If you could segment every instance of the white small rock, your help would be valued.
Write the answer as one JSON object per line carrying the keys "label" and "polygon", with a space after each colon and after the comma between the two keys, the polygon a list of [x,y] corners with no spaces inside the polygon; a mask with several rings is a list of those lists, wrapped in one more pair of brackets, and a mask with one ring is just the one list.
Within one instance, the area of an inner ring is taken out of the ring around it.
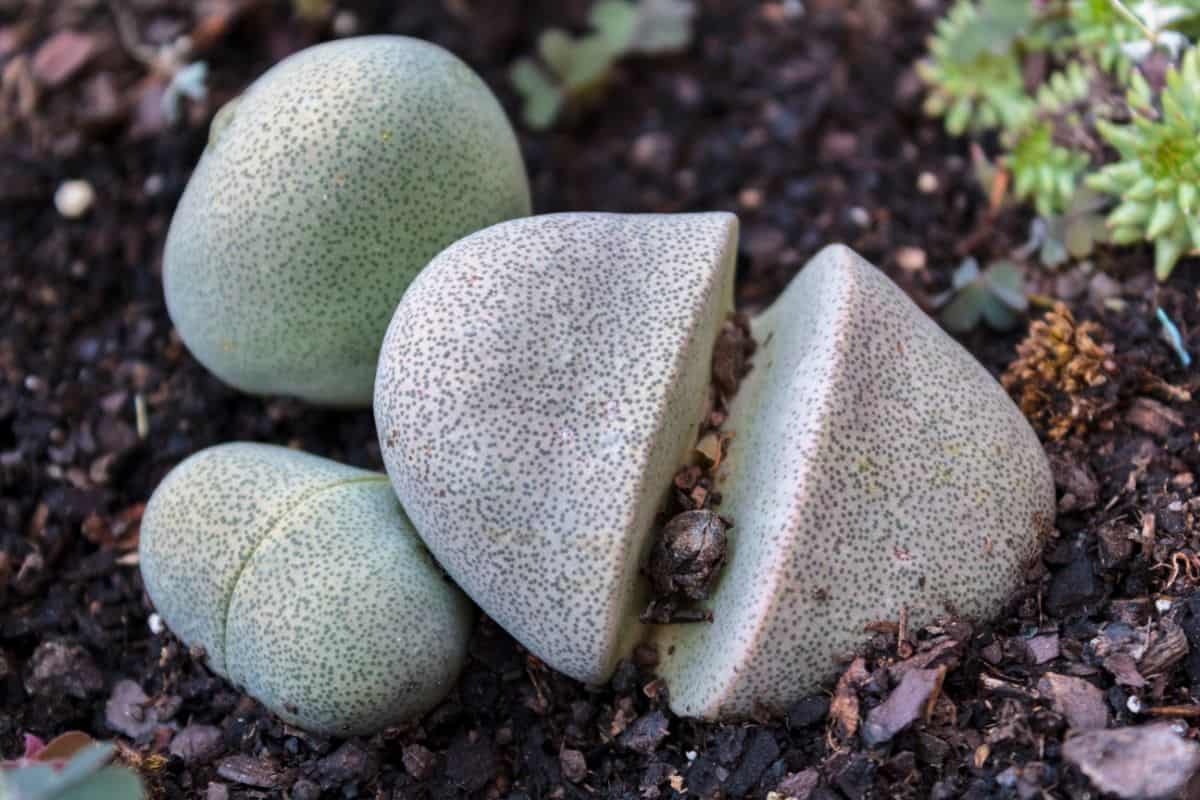
{"label": "white small rock", "polygon": [[939,180],[934,173],[928,171],[924,171],[918,176],[917,187],[922,194],[932,194],[938,191],[940,184]]}
{"label": "white small rock", "polygon": [[152,613],[148,619],[148,626],[152,634],[159,635],[165,630],[164,625],[160,616],[158,613]]}
{"label": "white small rock", "polygon": [[77,219],[85,215],[91,208],[95,201],[95,190],[87,180],[70,180],[61,184],[56,191],[54,197],[54,203],[57,210],[62,216],[68,219]]}
{"label": "white small rock", "polygon": [[335,15],[332,22],[332,29],[335,36],[339,38],[344,38],[356,35],[360,27],[358,18],[353,12],[346,10],[340,10]]}

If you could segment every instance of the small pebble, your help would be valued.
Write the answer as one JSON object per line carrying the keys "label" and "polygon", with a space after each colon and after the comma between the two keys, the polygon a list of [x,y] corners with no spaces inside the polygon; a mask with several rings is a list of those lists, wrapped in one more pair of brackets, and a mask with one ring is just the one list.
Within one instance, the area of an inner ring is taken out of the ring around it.
{"label": "small pebble", "polygon": [[928,171],[924,171],[918,176],[917,185],[918,190],[924,194],[932,194],[938,191],[940,187],[940,182],[936,175]]}
{"label": "small pebble", "polygon": [[95,191],[90,183],[85,180],[71,180],[63,183],[59,186],[54,195],[54,203],[57,210],[62,216],[68,219],[77,219],[85,215],[91,208],[95,201]]}
{"label": "small pebble", "polygon": [[927,263],[926,251],[918,247],[910,247],[906,246],[898,249],[896,253],[896,260],[898,265],[907,272],[915,272],[924,269]]}
{"label": "small pebble", "polygon": [[855,225],[861,228],[868,228],[871,223],[871,218],[869,212],[860,206],[854,206],[849,209],[848,214],[849,220]]}
{"label": "small pebble", "polygon": [[356,35],[359,31],[360,27],[358,17],[352,12],[348,10],[340,10],[335,15],[332,22],[332,31],[335,36],[341,38],[350,37]]}
{"label": "small pebble", "polygon": [[760,190],[753,188],[747,188],[740,191],[738,197],[738,202],[741,207],[747,210],[753,210],[761,207],[763,200],[763,195]]}
{"label": "small pebble", "polygon": [[148,626],[152,634],[157,635],[162,634],[165,629],[165,627],[159,614],[157,613],[152,613],[148,619]]}

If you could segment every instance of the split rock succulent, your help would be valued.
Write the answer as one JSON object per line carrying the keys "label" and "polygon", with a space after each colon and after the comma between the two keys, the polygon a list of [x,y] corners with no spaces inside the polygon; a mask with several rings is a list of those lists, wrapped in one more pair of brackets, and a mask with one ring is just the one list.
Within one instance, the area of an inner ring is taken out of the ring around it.
{"label": "split rock succulent", "polygon": [[835,670],[835,656],[862,644],[866,623],[897,618],[903,608],[916,627],[952,610],[975,618],[998,613],[1053,520],[1055,493],[1045,456],[1031,427],[992,376],[880,272],[849,249],[835,245],[818,253],[771,308],[751,322],[759,347],[754,366],[731,404],[725,428],[737,434],[718,475],[722,514],[732,518],[727,569],[705,608],[712,611],[712,625],[666,626],[656,632],[673,709],[686,716],[748,716],[755,703],[782,709]]}
{"label": "split rock succulent", "polygon": [[514,220],[473,234],[446,249],[418,276],[398,308],[384,342],[376,384],[375,412],[384,460],[398,495],[423,538],[445,569],[500,625],[554,668],[583,681],[602,681],[639,634],[637,618],[648,597],[637,576],[674,473],[696,440],[710,376],[710,358],[721,323],[731,310],[737,222],[731,214],[648,215],[565,213]]}
{"label": "split rock succulent", "polygon": [[468,600],[446,581],[412,529],[384,476],[277,446],[235,442],[203,450],[178,465],[155,491],[143,517],[140,546],[141,567],[146,589],[163,619],[186,644],[203,648],[208,665],[289,722],[311,731],[341,734],[366,733],[419,714],[436,704],[454,683],[464,658],[472,613]]}
{"label": "split rock succulent", "polygon": [[457,58],[436,45],[403,36],[371,36],[317,45],[286,59],[262,76],[214,119],[209,144],[179,204],[168,235],[163,268],[167,308],[181,336],[196,358],[226,383],[251,393],[295,395],[314,402],[341,405],[368,405],[380,344],[395,305],[414,275],[440,250],[464,235],[497,222],[530,213],[529,188],[516,139],[502,108],[482,80]]}
{"label": "split rock succulent", "polygon": [[705,607],[713,612],[712,624],[641,626],[649,582],[642,572],[674,470],[685,462],[703,412],[714,340],[730,308],[737,220],[728,214],[626,215],[554,214],[498,224],[450,246],[418,277],[396,311],[381,353],[375,409],[385,462],[399,497],[438,560],[483,609],[546,663],[580,680],[602,681],[638,638],[656,638],[674,710],[696,716],[747,716],[755,701],[782,707],[836,669],[834,656],[862,642],[864,623],[909,613],[915,625],[951,608],[971,614],[995,613],[1052,519],[1055,493],[1037,437],[995,380],[878,271],[843,246],[825,249],[753,327],[761,347],[724,426],[736,434],[720,472],[721,514],[732,518],[727,565]]}

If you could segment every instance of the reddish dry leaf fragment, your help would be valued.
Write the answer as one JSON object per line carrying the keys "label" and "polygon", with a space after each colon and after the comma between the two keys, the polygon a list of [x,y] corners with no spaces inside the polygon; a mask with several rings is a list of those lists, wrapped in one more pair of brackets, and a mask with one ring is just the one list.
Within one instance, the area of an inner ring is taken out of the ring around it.
{"label": "reddish dry leaf fragment", "polygon": [[862,738],[869,745],[874,746],[887,742],[922,716],[939,688],[945,673],[945,666],[937,669],[914,669],[907,672],[901,682],[884,702],[870,711],[863,727]]}
{"label": "reddish dry leaf fragment", "polygon": [[34,56],[32,65],[34,77],[44,86],[51,88],[60,86],[76,74],[97,52],[97,41],[93,35],[66,30],[54,34],[41,45]]}
{"label": "reddish dry leaf fragment", "polygon": [[1146,397],[1140,397],[1135,400],[1126,416],[1128,423],[1150,434],[1165,438],[1176,428],[1181,427],[1185,424],[1185,420],[1180,413],[1157,401]]}
{"label": "reddish dry leaf fragment", "polygon": [[1134,659],[1126,653],[1116,653],[1102,660],[1102,666],[1113,675],[1118,684],[1134,688],[1141,688],[1147,686],[1147,681],[1138,671]]}
{"label": "reddish dry leaf fragment", "polygon": [[1038,683],[1038,691],[1045,699],[1049,700],[1055,711],[1065,717],[1070,727],[1076,730],[1090,730],[1106,728],[1109,723],[1109,713],[1101,690],[1084,679],[1055,673],[1046,673]]}
{"label": "reddish dry leaf fragment", "polygon": [[859,701],[857,695],[857,690],[869,677],[864,661],[861,657],[855,659],[839,679],[835,691],[830,707],[829,715],[834,725],[834,730],[841,739],[851,739],[857,732],[860,721]]}
{"label": "reddish dry leaf fragment", "polygon": [[1058,657],[1060,653],[1059,638],[1058,634],[1046,634],[1033,637],[1024,642],[1027,653],[1034,664],[1044,664]]}
{"label": "reddish dry leaf fragment", "polygon": [[1179,625],[1167,619],[1163,619],[1151,636],[1145,654],[1138,663],[1142,673],[1151,678],[1166,672],[1188,654],[1189,646],[1185,633]]}

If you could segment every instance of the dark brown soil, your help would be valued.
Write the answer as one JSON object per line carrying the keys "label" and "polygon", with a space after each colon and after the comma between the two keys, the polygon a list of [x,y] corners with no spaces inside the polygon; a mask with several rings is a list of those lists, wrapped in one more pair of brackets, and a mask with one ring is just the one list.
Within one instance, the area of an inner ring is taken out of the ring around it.
{"label": "dark brown soil", "polygon": [[[1153,285],[1149,254],[1139,249],[1100,254],[1095,263],[1114,277],[1117,302],[1097,302],[1101,284],[1080,270],[1043,276],[1041,292],[1100,325],[1118,371],[1095,393],[1097,419],[1048,446],[1062,493],[1056,535],[1001,619],[909,631],[903,620],[881,621],[862,660],[785,716],[732,725],[703,724],[670,715],[646,652],[601,688],[587,688],[546,670],[485,619],[478,626],[466,671],[449,699],[420,723],[363,740],[330,741],[288,728],[211,674],[167,633],[152,634],[135,558],[142,504],[169,467],[202,447],[236,438],[288,444],[361,466],[381,466],[370,412],[324,412],[293,401],[246,397],[222,386],[189,357],[166,318],[159,274],[163,234],[217,107],[272,63],[328,33],[293,21],[286,1],[0,2],[0,755],[18,754],[23,732],[48,737],[73,728],[129,744],[124,751],[159,797],[705,797],[973,797],[1092,797],[1087,781],[1060,757],[1068,725],[1099,716],[1121,726],[1161,718],[1179,720],[1193,738],[1200,709],[1200,506],[1200,420],[1198,371],[1186,371],[1159,335],[1155,302],[1171,314],[1193,353],[1200,353],[1199,269],[1185,261],[1165,288]],[[1015,210],[991,218],[970,174],[966,148],[921,116],[913,64],[941,2],[807,0],[803,17],[790,18],[787,4],[706,0],[692,48],[677,57],[623,63],[606,99],[572,125],[544,134],[521,133],[538,210],[736,211],[743,221],[738,297],[747,311],[769,302],[809,256],[827,242],[845,241],[881,266],[927,308],[963,255],[1001,257],[1021,242],[1028,220]],[[516,111],[504,69],[547,25],[580,25],[588,3],[461,0],[373,4],[342,2],[361,32],[398,32],[436,40],[467,58]],[[209,98],[170,126],[157,108],[162,84],[116,35],[111,8],[125,10],[142,44],[158,45],[190,32],[211,68]],[[895,687],[915,667],[940,681],[926,717],[896,734],[898,706],[919,680]],[[1007,335],[978,329],[963,341],[998,377],[1013,357],[1025,326]],[[60,181],[83,177],[97,190],[95,208],[81,220],[64,220],[51,199]],[[123,679],[137,683],[149,699],[115,731],[105,704],[138,695]],[[54,36],[77,30],[92,55],[80,65],[65,63]]]}

